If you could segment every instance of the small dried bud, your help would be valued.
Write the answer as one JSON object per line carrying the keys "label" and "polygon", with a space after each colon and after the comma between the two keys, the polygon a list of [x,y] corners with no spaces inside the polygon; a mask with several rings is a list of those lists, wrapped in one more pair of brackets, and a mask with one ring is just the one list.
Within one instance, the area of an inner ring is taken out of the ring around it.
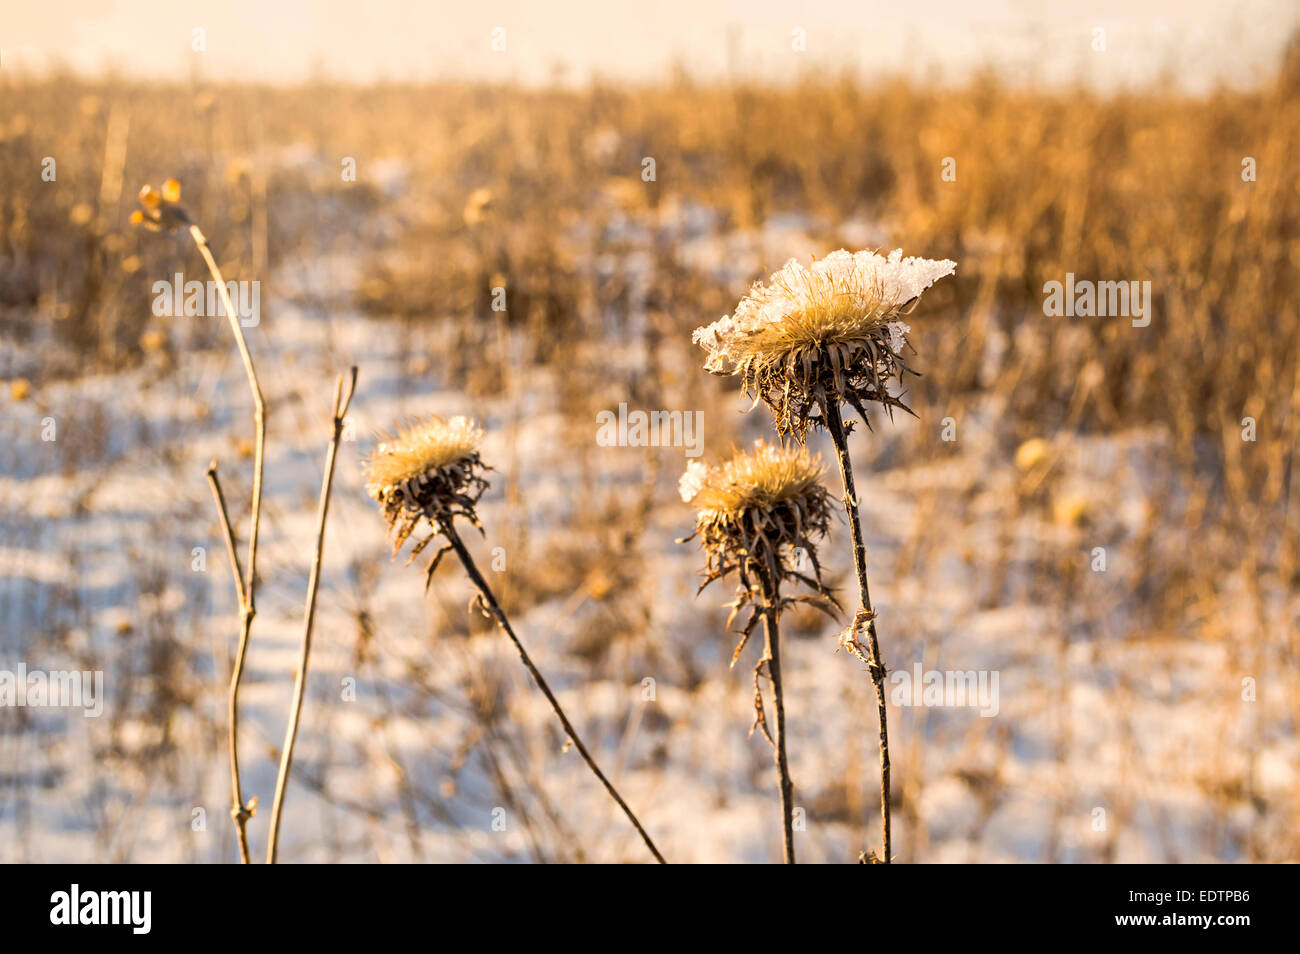
{"label": "small dried bud", "polygon": [[141,226],[152,231],[172,231],[179,227],[186,227],[192,222],[188,214],[180,204],[181,186],[178,180],[170,178],[163,183],[161,192],[146,184],[141,190],[138,197],[141,207],[131,213],[130,220],[133,225]]}

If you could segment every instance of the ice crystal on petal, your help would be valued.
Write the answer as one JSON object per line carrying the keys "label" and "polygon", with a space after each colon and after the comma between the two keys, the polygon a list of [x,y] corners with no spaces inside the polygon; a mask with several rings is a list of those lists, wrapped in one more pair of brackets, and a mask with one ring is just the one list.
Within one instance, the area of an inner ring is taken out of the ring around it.
{"label": "ice crystal on petal", "polygon": [[901,321],[889,322],[888,327],[891,349],[896,353],[901,353],[903,347],[906,342],[906,336],[911,330],[910,326]]}
{"label": "ice crystal on petal", "polygon": [[685,471],[679,480],[679,492],[684,502],[689,503],[697,496],[707,479],[710,468],[702,461],[695,460],[689,462]]}

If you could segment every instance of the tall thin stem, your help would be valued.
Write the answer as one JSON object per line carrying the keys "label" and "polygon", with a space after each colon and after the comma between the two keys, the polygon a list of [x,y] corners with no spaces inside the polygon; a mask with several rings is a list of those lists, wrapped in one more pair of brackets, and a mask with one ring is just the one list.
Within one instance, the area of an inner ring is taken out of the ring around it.
{"label": "tall thin stem", "polygon": [[856,641],[856,630],[864,622],[868,636],[869,652],[865,660],[874,685],[878,706],[881,810],[882,863],[892,863],[890,799],[890,764],[888,740],[886,697],[884,683],[886,669],[879,649],[874,612],[869,593],[864,542],[846,435],[837,398],[832,397],[823,405],[828,430],[835,447],[844,491],[843,501],[848,515],[853,541],[853,556],[861,604],[861,609],[852,627],[852,639]]}
{"label": "tall thin stem", "polygon": [[317,535],[304,615],[304,629],[299,662],[296,673],[291,711],[282,748],[272,809],[267,859],[268,864],[276,863],[278,855],[278,841],[281,817],[304,698],[318,589],[322,565],[326,527],[339,441],[356,382],[357,368],[352,367],[347,390],[344,394],[342,374],[337,380],[332,413],[333,419],[332,436],[328,449],[318,508]]}
{"label": "tall thin stem", "polygon": [[237,746],[238,724],[238,691],[244,668],[251,618],[247,613],[247,602],[235,539],[217,472],[217,464],[215,460],[210,465],[207,474],[223,528],[240,608],[241,632],[228,691],[228,743],[232,793],[231,816],[235,823],[241,863],[247,864],[251,861],[247,836],[247,823],[255,810],[256,798],[247,806],[243,800]]}
{"label": "tall thin stem", "polygon": [[248,552],[249,558],[246,592],[249,618],[255,615],[256,566],[260,521],[265,441],[265,422],[267,407],[247,344],[239,317],[232,303],[227,285],[203,234],[197,225],[190,225],[189,231],[208,267],[217,287],[243,362],[254,402],[255,422],[255,453]]}
{"label": "tall thin stem", "polygon": [[248,551],[248,568],[246,581],[242,579],[235,551],[234,537],[216,476],[215,461],[208,471],[222,518],[231,555],[241,613],[240,636],[228,691],[229,725],[229,742],[234,802],[231,812],[236,826],[242,863],[250,863],[246,829],[247,823],[255,811],[256,799],[247,804],[243,803],[239,780],[237,746],[238,698],[247,648],[256,611],[255,596],[257,576],[256,565],[260,523],[265,437],[266,404],[240,322],[221,272],[202,232],[197,225],[189,225],[189,232],[206,263],[218,290],[244,365],[254,403],[256,439]]}
{"label": "tall thin stem", "polygon": [[764,570],[760,575],[764,601],[765,650],[764,655],[772,682],[776,713],[775,742],[775,760],[779,770],[781,803],[783,815],[783,839],[785,864],[795,864],[793,836],[793,787],[789,771],[786,746],[785,719],[780,651],[779,622],[779,583],[770,578],[770,574]]}
{"label": "tall thin stem", "polygon": [[511,641],[534,681],[547,699],[569,738],[588,766],[632,824],[655,859],[663,865],[666,861],[638,819],[613,785],[597,765],[578,735],[543,676],[534,664],[512,627],[508,619],[454,527],[450,517],[436,518],[438,529],[445,535],[492,615]]}

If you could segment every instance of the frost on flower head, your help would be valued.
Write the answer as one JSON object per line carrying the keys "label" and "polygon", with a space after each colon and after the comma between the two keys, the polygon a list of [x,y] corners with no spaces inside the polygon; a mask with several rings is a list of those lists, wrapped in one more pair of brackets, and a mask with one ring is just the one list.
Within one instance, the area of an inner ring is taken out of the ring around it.
{"label": "frost on flower head", "polygon": [[[478,450],[484,436],[483,430],[471,419],[457,416],[449,419],[434,416],[413,421],[384,438],[365,462],[367,492],[380,504],[385,520],[394,536],[394,552],[398,551],[423,517],[435,522],[449,520],[454,516],[464,516],[477,526],[476,504],[488,485],[482,474],[487,469],[480,459]],[[416,548],[416,553],[428,543],[427,539]]]}
{"label": "frost on flower head", "polygon": [[901,321],[895,321],[887,324],[887,328],[890,340],[890,348],[896,353],[901,354],[906,341],[906,336],[911,330],[910,326]]}
{"label": "frost on flower head", "polygon": [[835,605],[833,596],[822,583],[816,545],[829,529],[831,501],[821,482],[822,463],[804,448],[771,445],[759,440],[750,451],[739,451],[725,463],[712,467],[693,461],[679,483],[683,499],[698,508],[695,534],[699,536],[707,558],[704,586],[735,571],[740,583],[731,618],[746,604],[756,610],[744,632],[747,637],[757,619],[757,609],[769,601],[782,605],[793,601],[779,597],[780,584],[792,580],[808,586],[820,599],[799,598],[829,611],[826,604]]}
{"label": "frost on flower head", "polygon": [[903,353],[910,328],[899,319],[935,281],[954,273],[956,262],[903,256],[899,249],[885,257],[872,252],[839,250],[806,267],[793,259],[766,281],[756,283],[731,314],[695,331],[692,339],[707,352],[706,369],[715,374],[740,374],[744,388],[771,408],[779,434],[794,433],[803,442],[808,425],[824,422],[827,401],[847,401],[866,419],[864,404],[875,401],[890,411],[895,407],[908,409],[888,387],[908,371]]}
{"label": "frost on flower head", "polygon": [[679,480],[679,492],[683,501],[689,503],[697,496],[707,478],[709,467],[700,460],[693,460],[688,463],[687,468]]}

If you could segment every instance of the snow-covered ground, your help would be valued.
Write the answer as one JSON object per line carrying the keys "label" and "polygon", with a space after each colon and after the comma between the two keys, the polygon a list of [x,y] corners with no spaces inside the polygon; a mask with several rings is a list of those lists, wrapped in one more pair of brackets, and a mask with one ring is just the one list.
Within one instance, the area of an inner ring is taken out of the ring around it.
{"label": "snow-covered ground", "polygon": [[[382,522],[364,491],[360,460],[394,419],[433,412],[475,414],[489,429],[483,457],[498,468],[481,512],[487,535],[470,543],[504,598],[537,575],[557,583],[516,611],[517,628],[593,750],[670,860],[763,862],[779,858],[779,804],[770,748],[747,731],[752,718],[751,654],[730,671],[722,586],[695,597],[700,551],[674,541],[690,532],[691,515],[675,493],[682,448],[597,447],[595,428],[568,420],[555,399],[555,371],[530,370],[489,399],[455,392],[440,371],[447,329],[439,323],[410,328],[355,313],[356,256],[338,253],[282,269],[248,338],[271,406],[258,609],[241,701],[243,784],[264,810],[249,826],[255,858],[261,855],[296,663],[334,375],[357,363],[360,382],[337,471],[307,697],[280,849],[284,861],[648,860],[630,828],[573,751],[506,642],[468,604],[470,589],[449,559],[424,597],[422,568],[390,560]],[[1297,792],[1297,743],[1279,667],[1228,623],[1219,642],[1145,637],[1132,595],[1159,552],[1141,544],[1150,517],[1177,488],[1163,435],[1139,430],[1051,443],[1052,475],[1044,504],[994,433],[1001,406],[993,396],[964,411],[951,453],[923,466],[897,465],[897,448],[917,422],[901,418],[853,439],[882,648],[890,668],[997,673],[996,716],[971,708],[891,706],[896,852],[902,861],[1237,861],[1284,835]],[[6,404],[0,435],[0,669],[102,669],[106,706],[99,719],[60,709],[0,709],[0,861],[229,861],[235,858],[225,740],[225,687],[237,628],[234,590],[203,470],[216,457],[241,544],[246,537],[252,420],[243,369],[231,348],[176,349],[128,372],[49,383],[26,401]],[[849,861],[878,844],[875,699],[863,665],[835,650],[835,625],[809,615],[790,619],[784,666],[800,861]],[[799,222],[779,221],[762,235],[722,234],[708,217],[677,209],[684,255],[703,270],[730,261],[741,274],[803,248]],[[584,564],[579,494],[650,501],[618,568]],[[765,412],[738,401],[707,408],[705,455],[714,459],[766,427]],[[821,554],[847,600],[852,588],[843,521]],[[585,650],[591,631],[611,630],[599,653]],[[611,631],[635,613],[637,639]],[[1243,701],[1244,677],[1255,678],[1255,701]],[[1106,570],[1094,571],[1095,547],[1106,548]]]}

